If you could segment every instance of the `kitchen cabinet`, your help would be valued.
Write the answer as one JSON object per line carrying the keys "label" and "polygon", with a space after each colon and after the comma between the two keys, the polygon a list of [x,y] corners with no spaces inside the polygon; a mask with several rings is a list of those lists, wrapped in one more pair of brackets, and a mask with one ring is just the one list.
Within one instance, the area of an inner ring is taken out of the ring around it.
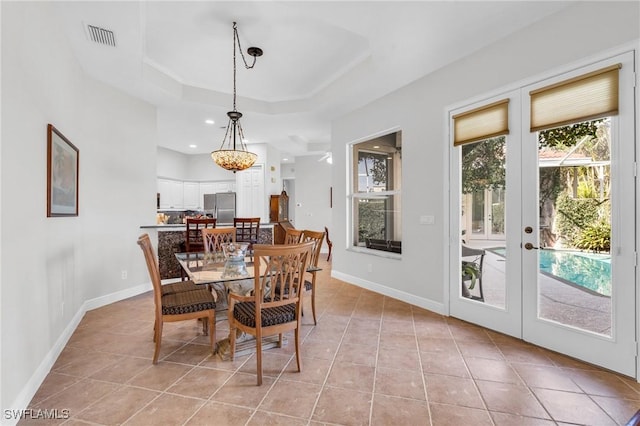
{"label": "kitchen cabinet", "polygon": [[160,195],[159,210],[175,210],[179,209],[186,210],[204,210],[204,194],[212,194],[224,192],[235,192],[235,181],[213,181],[207,182],[185,181],[162,178],[157,178],[157,191]]}
{"label": "kitchen cabinet", "polygon": [[160,209],[180,209],[184,208],[184,195],[183,182],[167,179],[158,179],[158,183],[157,188],[160,195]]}
{"label": "kitchen cabinet", "polygon": [[199,199],[200,189],[200,182],[183,182],[183,205],[185,209],[195,210],[203,208],[203,200]]}

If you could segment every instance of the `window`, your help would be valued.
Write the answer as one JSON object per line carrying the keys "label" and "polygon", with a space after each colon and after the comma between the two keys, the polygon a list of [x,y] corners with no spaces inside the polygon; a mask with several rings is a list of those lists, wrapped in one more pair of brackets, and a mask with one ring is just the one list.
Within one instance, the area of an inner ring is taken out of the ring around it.
{"label": "window", "polygon": [[396,253],[401,253],[401,148],[401,131],[383,136],[352,145],[352,187],[349,195],[352,207],[352,227],[353,246]]}

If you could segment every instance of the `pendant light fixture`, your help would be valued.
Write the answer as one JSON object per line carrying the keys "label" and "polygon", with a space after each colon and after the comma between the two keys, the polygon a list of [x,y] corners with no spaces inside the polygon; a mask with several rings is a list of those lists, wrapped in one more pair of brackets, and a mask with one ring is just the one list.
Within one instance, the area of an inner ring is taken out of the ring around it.
{"label": "pendant light fixture", "polygon": [[262,56],[263,50],[257,47],[248,47],[247,54],[253,57],[253,63],[249,66],[243,54],[237,30],[237,23],[233,21],[233,110],[226,113],[229,119],[225,134],[220,149],[212,152],[211,156],[215,163],[223,168],[234,172],[244,170],[252,166],[257,159],[257,154],[248,151],[246,145],[242,127],[239,121],[243,114],[236,109],[236,42],[246,69],[254,68],[257,57]]}

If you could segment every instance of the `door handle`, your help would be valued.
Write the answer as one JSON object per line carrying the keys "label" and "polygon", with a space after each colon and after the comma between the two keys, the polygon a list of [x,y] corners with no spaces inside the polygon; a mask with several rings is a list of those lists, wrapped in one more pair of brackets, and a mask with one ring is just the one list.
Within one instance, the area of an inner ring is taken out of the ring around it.
{"label": "door handle", "polygon": [[539,247],[534,247],[532,243],[526,243],[524,246],[525,249],[530,250],[535,249],[539,249]]}

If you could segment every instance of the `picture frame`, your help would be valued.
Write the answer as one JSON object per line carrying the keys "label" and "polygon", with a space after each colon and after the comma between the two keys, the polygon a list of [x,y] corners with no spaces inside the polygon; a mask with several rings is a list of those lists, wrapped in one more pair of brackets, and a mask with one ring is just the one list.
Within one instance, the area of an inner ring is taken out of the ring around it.
{"label": "picture frame", "polygon": [[47,217],[70,216],[78,216],[79,172],[79,149],[72,143],[58,130],[52,124],[48,124],[47,129]]}

